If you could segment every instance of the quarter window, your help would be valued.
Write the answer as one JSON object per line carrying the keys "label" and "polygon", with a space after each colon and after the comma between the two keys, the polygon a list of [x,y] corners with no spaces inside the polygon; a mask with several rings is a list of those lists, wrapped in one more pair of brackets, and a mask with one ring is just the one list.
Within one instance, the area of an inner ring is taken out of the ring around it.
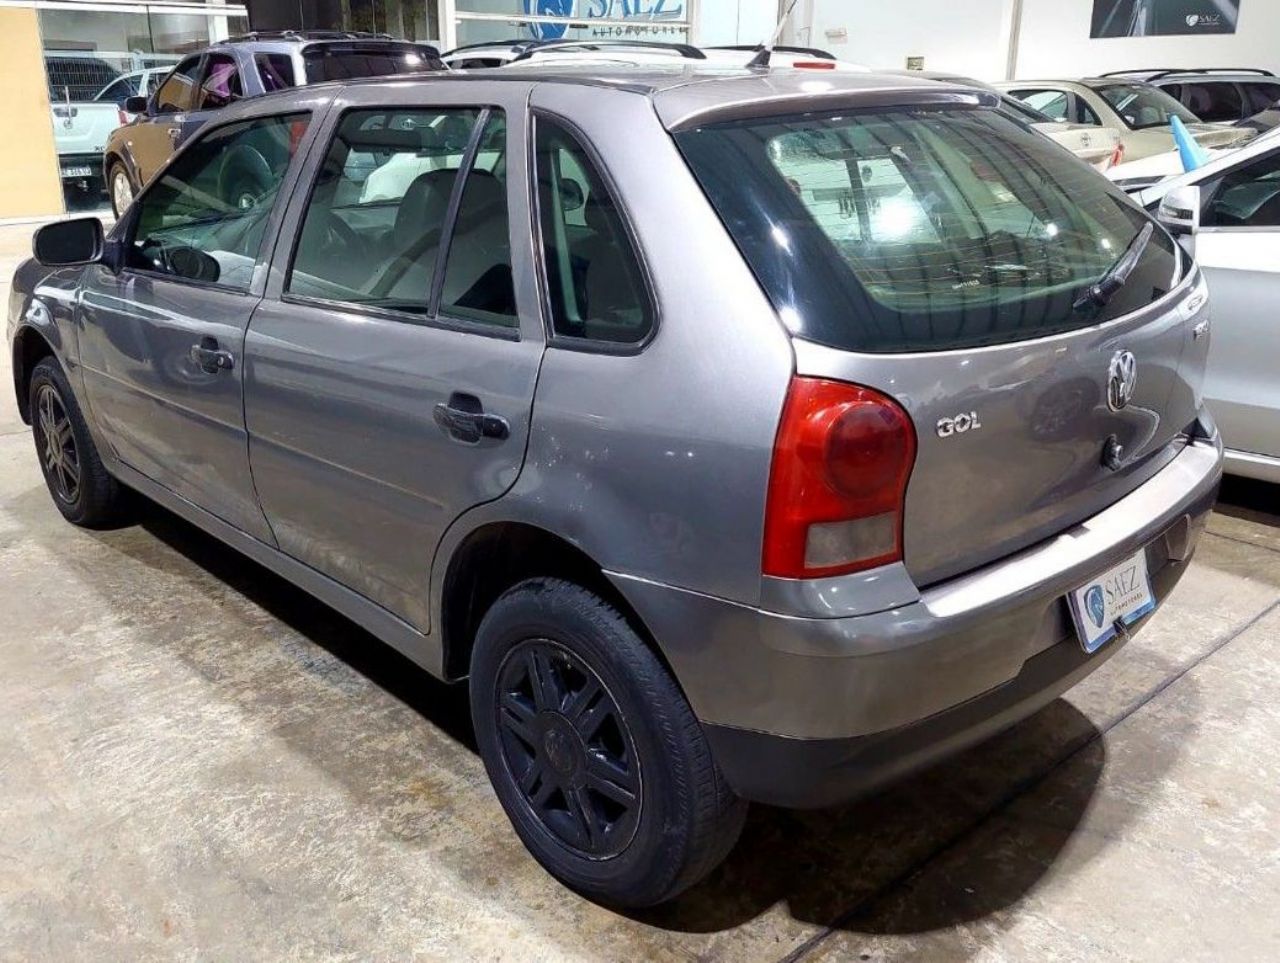
{"label": "quarter window", "polygon": [[176,113],[191,110],[195,99],[195,87],[200,61],[199,57],[193,57],[179,64],[159,88],[155,100],[157,110],[162,113]]}
{"label": "quarter window", "polygon": [[503,114],[495,113],[486,124],[474,165],[465,179],[460,205],[449,243],[440,304],[441,313],[469,320],[515,328],[518,324],[512,275],[508,205],[505,178],[506,123]]}
{"label": "quarter window", "polygon": [[1245,115],[1241,93],[1234,83],[1220,82],[1210,83],[1189,83],[1185,85],[1180,98],[1181,102],[1204,121],[1214,122],[1239,120]]}
{"label": "quarter window", "polygon": [[1065,92],[1054,90],[1045,90],[1026,89],[1012,91],[1013,95],[1055,121],[1068,121],[1069,99]]}
{"label": "quarter window", "polygon": [[137,200],[137,219],[126,260],[131,267],[236,289],[248,289],[269,214],[307,123],[306,115],[296,114],[251,120],[218,128],[194,143],[164,169],[156,183]]}
{"label": "quarter window", "polygon": [[1250,98],[1250,114],[1276,108],[1277,104],[1280,99],[1280,84],[1270,83],[1261,83],[1257,84],[1249,84],[1246,88]]}
{"label": "quarter window", "polygon": [[541,117],[536,124],[536,158],[540,230],[552,324],[556,335],[599,342],[630,344],[642,341],[653,327],[653,311],[646,293],[642,270],[613,197],[598,168],[576,138],[563,125]]}
{"label": "quarter window", "polygon": [[255,63],[264,91],[271,92],[286,89],[294,86],[296,82],[292,55],[285,53],[260,53],[255,56]]}
{"label": "quarter window", "polygon": [[[289,293],[425,315],[430,313],[437,263],[449,205],[481,111],[473,109],[441,110],[355,110],[344,115],[327,152],[309,202],[288,283]],[[476,165],[488,176],[505,184],[505,163],[481,151]],[[457,289],[451,292],[459,300],[464,293]]]}

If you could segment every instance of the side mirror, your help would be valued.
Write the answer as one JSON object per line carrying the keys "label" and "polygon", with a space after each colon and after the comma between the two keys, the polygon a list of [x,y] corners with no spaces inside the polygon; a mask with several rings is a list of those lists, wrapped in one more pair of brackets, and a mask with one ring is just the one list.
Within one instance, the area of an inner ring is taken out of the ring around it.
{"label": "side mirror", "polygon": [[147,114],[149,104],[147,96],[134,95],[126,98],[122,109],[127,113],[132,115]]}
{"label": "side mirror", "polygon": [[1157,219],[1174,237],[1191,236],[1199,231],[1201,222],[1202,194],[1199,186],[1188,185],[1176,188],[1168,192],[1162,200],[1158,212]]}
{"label": "side mirror", "polygon": [[564,177],[561,182],[561,201],[564,212],[577,211],[585,205],[585,195],[582,187],[574,178]]}
{"label": "side mirror", "polygon": [[93,216],[55,222],[40,227],[35,233],[33,239],[33,254],[36,261],[46,267],[78,266],[97,262],[102,258],[104,247],[104,233],[101,221]]}

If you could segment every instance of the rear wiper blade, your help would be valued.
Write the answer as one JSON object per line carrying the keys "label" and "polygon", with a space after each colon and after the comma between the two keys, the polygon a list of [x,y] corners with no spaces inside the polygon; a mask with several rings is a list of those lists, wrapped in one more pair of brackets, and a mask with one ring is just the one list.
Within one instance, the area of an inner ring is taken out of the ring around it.
{"label": "rear wiper blade", "polygon": [[1155,226],[1149,221],[1140,233],[1133,239],[1120,257],[1100,279],[1088,288],[1084,294],[1074,302],[1073,309],[1078,311],[1091,307],[1105,307],[1125,284],[1142,257],[1154,233]]}

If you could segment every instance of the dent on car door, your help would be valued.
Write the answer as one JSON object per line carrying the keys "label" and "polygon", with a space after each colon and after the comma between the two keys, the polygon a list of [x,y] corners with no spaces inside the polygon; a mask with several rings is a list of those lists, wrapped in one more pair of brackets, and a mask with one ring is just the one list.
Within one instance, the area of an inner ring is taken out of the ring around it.
{"label": "dent on car door", "polygon": [[[422,630],[428,627],[427,587],[433,554],[445,527],[471,506],[500,497],[514,482],[522,465],[543,341],[532,271],[522,101],[504,89],[489,110],[463,105],[406,108],[356,107],[340,114],[310,192],[299,191],[284,228],[297,236],[291,261],[289,242],[278,245],[272,284],[247,333],[245,403],[251,461],[259,497],[282,550],[367,597]],[[371,192],[369,163],[388,172]]]}
{"label": "dent on car door", "polygon": [[[308,114],[298,113],[243,121],[212,130],[172,163],[139,198],[112,237],[122,248],[121,263],[86,268],[81,293],[80,358],[88,402],[115,456],[128,466],[245,532],[269,542],[273,539],[256,501],[249,469],[242,403],[243,337],[263,282],[256,270],[272,234],[271,223],[297,151],[304,148]],[[234,190],[244,166],[266,166],[270,176],[250,204]]]}
{"label": "dent on car door", "polygon": [[1201,186],[1205,193],[1202,229],[1196,241],[1196,256],[1209,281],[1212,305],[1213,327],[1205,394],[1229,448],[1280,457],[1280,381],[1276,377],[1276,359],[1280,357],[1280,232],[1280,150],[1243,165]]}

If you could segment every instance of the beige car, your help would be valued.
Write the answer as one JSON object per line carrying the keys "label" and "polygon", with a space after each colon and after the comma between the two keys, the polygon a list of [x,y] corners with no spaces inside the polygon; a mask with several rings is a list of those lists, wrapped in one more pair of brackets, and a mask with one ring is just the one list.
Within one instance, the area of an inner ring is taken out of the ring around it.
{"label": "beige car", "polygon": [[1206,123],[1172,97],[1150,84],[1123,78],[1095,78],[1075,81],[1013,81],[998,83],[996,87],[1057,121],[1114,129],[1120,134],[1125,161],[1132,161],[1173,149],[1174,145],[1170,124],[1172,117],[1178,116],[1202,145],[1208,148],[1239,146],[1255,136],[1252,130],[1224,125]]}
{"label": "beige car", "polygon": [[1095,125],[1065,121],[1049,116],[993,85],[969,77],[942,72],[894,71],[895,74],[913,76],[990,91],[999,95],[1002,101],[1002,111],[1050,138],[1099,171],[1104,173],[1125,160],[1119,131],[1109,128],[1100,128]]}

